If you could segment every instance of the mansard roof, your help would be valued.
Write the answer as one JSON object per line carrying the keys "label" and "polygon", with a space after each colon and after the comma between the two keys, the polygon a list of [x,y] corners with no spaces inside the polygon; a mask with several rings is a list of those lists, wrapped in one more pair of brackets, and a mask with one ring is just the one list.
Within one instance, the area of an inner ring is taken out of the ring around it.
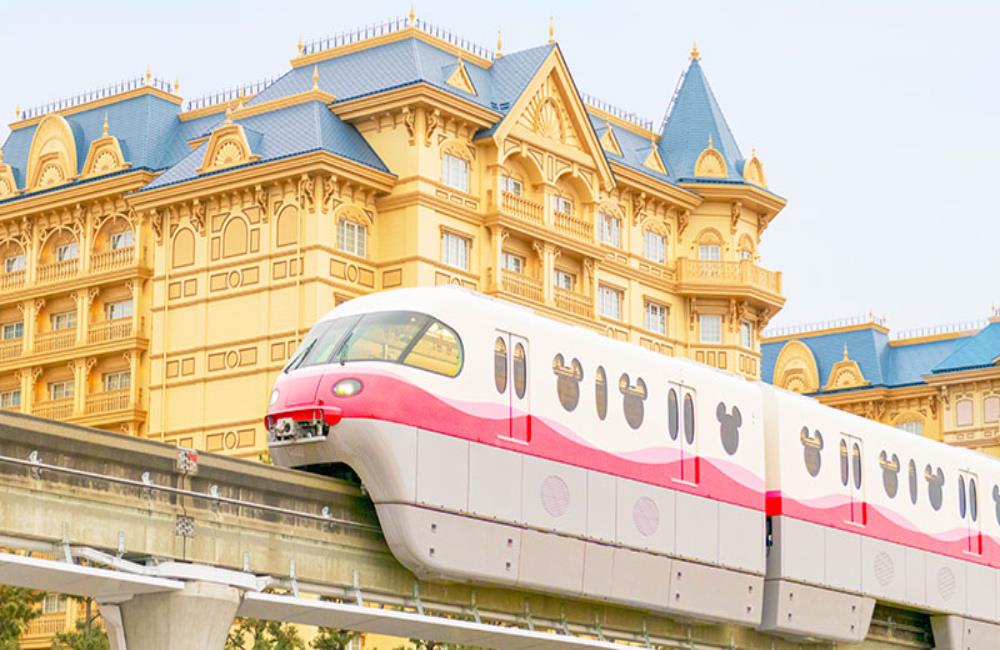
{"label": "mansard roof", "polygon": [[997,364],[1000,359],[1000,320],[994,319],[990,324],[974,335],[964,340],[944,359],[932,368],[934,374],[991,367]]}

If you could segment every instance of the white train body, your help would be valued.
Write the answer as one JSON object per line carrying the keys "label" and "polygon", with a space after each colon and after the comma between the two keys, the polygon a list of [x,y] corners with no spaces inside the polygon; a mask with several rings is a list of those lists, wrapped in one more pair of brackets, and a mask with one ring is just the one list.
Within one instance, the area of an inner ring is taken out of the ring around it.
{"label": "white train body", "polygon": [[[357,472],[372,497],[387,540],[397,558],[421,578],[483,582],[634,606],[686,617],[732,622],[801,637],[856,640],[865,636],[875,598],[953,615],[962,623],[996,621],[1000,530],[985,497],[997,478],[995,461],[927,441],[683,359],[667,357],[540,317],[531,311],[463,290],[428,288],[377,293],[342,304],[318,323],[276,383],[267,418],[273,458],[281,465],[308,468],[343,462]],[[959,473],[976,478],[980,553],[962,552],[961,529],[955,494]],[[927,503],[926,463],[942,467],[947,483],[939,512]],[[898,457],[900,486],[894,499],[883,492],[878,454],[885,449],[887,467]],[[800,431],[804,426],[823,433],[822,449],[812,434],[804,437],[821,458],[816,477],[808,473]],[[920,501],[909,503],[906,464],[912,457],[920,467]],[[840,437],[848,443],[848,486],[840,480]],[[861,467],[859,488],[854,489],[852,449],[857,442]]]}

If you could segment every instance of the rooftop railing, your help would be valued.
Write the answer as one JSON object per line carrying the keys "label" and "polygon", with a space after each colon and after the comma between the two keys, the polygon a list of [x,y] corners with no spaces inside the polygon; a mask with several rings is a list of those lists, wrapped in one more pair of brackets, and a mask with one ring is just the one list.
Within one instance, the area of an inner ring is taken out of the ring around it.
{"label": "rooftop railing", "polygon": [[30,119],[91,102],[129,92],[143,87],[150,86],[166,92],[174,93],[174,85],[161,79],[148,76],[129,79],[97,89],[23,110],[17,115],[18,119]]}
{"label": "rooftop railing", "polygon": [[587,93],[581,93],[581,98],[584,103],[620,119],[650,131],[653,129],[653,120],[647,119],[635,113],[616,106]]}
{"label": "rooftop railing", "polygon": [[478,57],[490,60],[495,58],[494,51],[449,31],[417,18],[397,17],[302,44],[301,55],[307,55],[360,42],[381,36],[402,31],[410,27],[414,27],[423,32],[449,43]]}
{"label": "rooftop railing", "polygon": [[871,324],[886,328],[887,319],[883,316],[876,316],[870,312],[866,314],[833,320],[814,322],[782,327],[768,328],[763,331],[763,337],[769,338],[820,331],[830,329]]}
{"label": "rooftop railing", "polygon": [[977,331],[987,326],[990,322],[986,320],[970,320],[958,322],[914,328],[894,332],[889,336],[893,340],[898,340],[920,338],[945,334]]}
{"label": "rooftop railing", "polygon": [[197,110],[241,99],[245,100],[258,94],[277,80],[275,76],[254,82],[240,85],[227,89],[207,94],[203,96],[189,100],[184,107],[186,111]]}

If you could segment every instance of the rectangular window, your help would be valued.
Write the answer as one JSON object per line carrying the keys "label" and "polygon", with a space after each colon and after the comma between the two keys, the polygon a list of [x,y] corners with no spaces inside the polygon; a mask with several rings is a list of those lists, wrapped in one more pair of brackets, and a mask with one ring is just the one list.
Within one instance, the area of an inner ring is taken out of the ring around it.
{"label": "rectangular window", "polygon": [[71,260],[78,258],[78,247],[76,242],[71,242],[66,244],[61,245],[56,248],[56,261],[59,262]]}
{"label": "rectangular window", "polygon": [[699,316],[700,342],[705,343],[713,343],[717,344],[722,342],[722,319],[721,315],[714,315],[704,314]]}
{"label": "rectangular window", "polygon": [[44,615],[60,613],[66,611],[66,603],[67,601],[65,596],[54,594],[46,594],[44,598],[42,609],[42,614]]}
{"label": "rectangular window", "polygon": [[49,398],[52,400],[68,399],[73,397],[74,389],[74,383],[71,379],[67,381],[55,382],[49,383]]}
{"label": "rectangular window", "polygon": [[102,378],[103,387],[104,391],[110,391],[125,390],[130,387],[131,379],[131,374],[129,370],[105,373]]}
{"label": "rectangular window", "polygon": [[2,331],[2,339],[5,340],[19,339],[23,337],[24,324],[22,320],[17,322],[3,324]]}
{"label": "rectangular window", "polygon": [[912,434],[919,435],[923,435],[923,422],[919,420],[910,420],[908,421],[897,423],[897,428]]}
{"label": "rectangular window", "polygon": [[570,291],[575,291],[575,286],[576,276],[569,272],[558,269],[554,270],[554,283],[556,287]]}
{"label": "rectangular window", "polygon": [[10,273],[25,270],[26,264],[24,255],[17,255],[5,258],[4,263],[6,273]]}
{"label": "rectangular window", "polygon": [[552,209],[557,212],[561,212],[568,215],[572,215],[574,210],[574,204],[572,200],[568,198],[556,195],[552,197]]}
{"label": "rectangular window", "polygon": [[116,250],[133,247],[134,243],[134,235],[132,230],[127,230],[111,234],[110,241],[111,249]]}
{"label": "rectangular window", "polygon": [[601,242],[617,247],[621,248],[622,228],[621,220],[616,217],[603,213],[599,213],[600,236]]}
{"label": "rectangular window", "polygon": [[741,249],[739,255],[741,260],[753,260],[753,254],[751,250],[745,249]]}
{"label": "rectangular window", "polygon": [[645,307],[645,326],[647,330],[663,335],[666,335],[666,327],[668,310],[665,306],[651,302],[646,302]]}
{"label": "rectangular window", "polygon": [[1000,420],[1000,397],[996,396],[988,396],[984,401],[984,422],[989,422],[991,423]]}
{"label": "rectangular window", "polygon": [[622,316],[623,291],[601,285],[599,288],[599,308],[601,316],[620,321]]}
{"label": "rectangular window", "polygon": [[21,393],[20,389],[13,389],[0,392],[0,408],[18,408],[21,404]]}
{"label": "rectangular window", "polygon": [[443,232],[442,239],[441,259],[444,264],[465,270],[469,270],[469,247],[470,243],[469,239],[449,232]]}
{"label": "rectangular window", "polygon": [[502,268],[507,271],[514,273],[520,274],[524,272],[525,258],[511,253],[504,252],[502,258]]}
{"label": "rectangular window", "polygon": [[500,190],[518,196],[522,196],[523,192],[523,185],[521,181],[505,175],[500,178]]}
{"label": "rectangular window", "polygon": [[442,157],[442,182],[446,185],[465,192],[469,191],[469,162],[457,156],[446,154]]}
{"label": "rectangular window", "polygon": [[50,317],[50,323],[52,331],[71,329],[76,328],[77,318],[77,314],[75,310],[51,314]]}
{"label": "rectangular window", "polygon": [[346,219],[343,219],[338,222],[337,235],[337,245],[340,250],[359,257],[366,257],[366,228],[362,225]]}
{"label": "rectangular window", "polygon": [[717,261],[721,260],[721,247],[717,244],[701,244],[699,247],[699,259],[705,261]]}
{"label": "rectangular window", "polygon": [[106,303],[105,308],[106,316],[106,320],[114,320],[131,317],[133,314],[133,305],[131,300],[126,300],[109,303]]}
{"label": "rectangular window", "polygon": [[665,262],[665,239],[663,235],[647,229],[644,234],[644,256],[650,260],[661,264]]}
{"label": "rectangular window", "polygon": [[745,348],[752,349],[753,347],[753,329],[752,324],[748,321],[742,321],[740,327],[740,336],[741,346]]}

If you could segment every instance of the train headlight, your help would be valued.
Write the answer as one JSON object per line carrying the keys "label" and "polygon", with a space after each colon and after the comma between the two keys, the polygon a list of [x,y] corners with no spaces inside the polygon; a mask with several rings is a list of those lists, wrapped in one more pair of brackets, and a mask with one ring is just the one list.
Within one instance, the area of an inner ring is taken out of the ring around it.
{"label": "train headlight", "polygon": [[351,378],[353,379],[343,379],[337,382],[333,387],[333,392],[335,396],[342,397],[350,397],[359,393],[362,389],[362,384],[359,380]]}
{"label": "train headlight", "polygon": [[278,389],[274,389],[270,395],[269,401],[269,405],[272,406],[276,404],[279,398],[279,393]]}

